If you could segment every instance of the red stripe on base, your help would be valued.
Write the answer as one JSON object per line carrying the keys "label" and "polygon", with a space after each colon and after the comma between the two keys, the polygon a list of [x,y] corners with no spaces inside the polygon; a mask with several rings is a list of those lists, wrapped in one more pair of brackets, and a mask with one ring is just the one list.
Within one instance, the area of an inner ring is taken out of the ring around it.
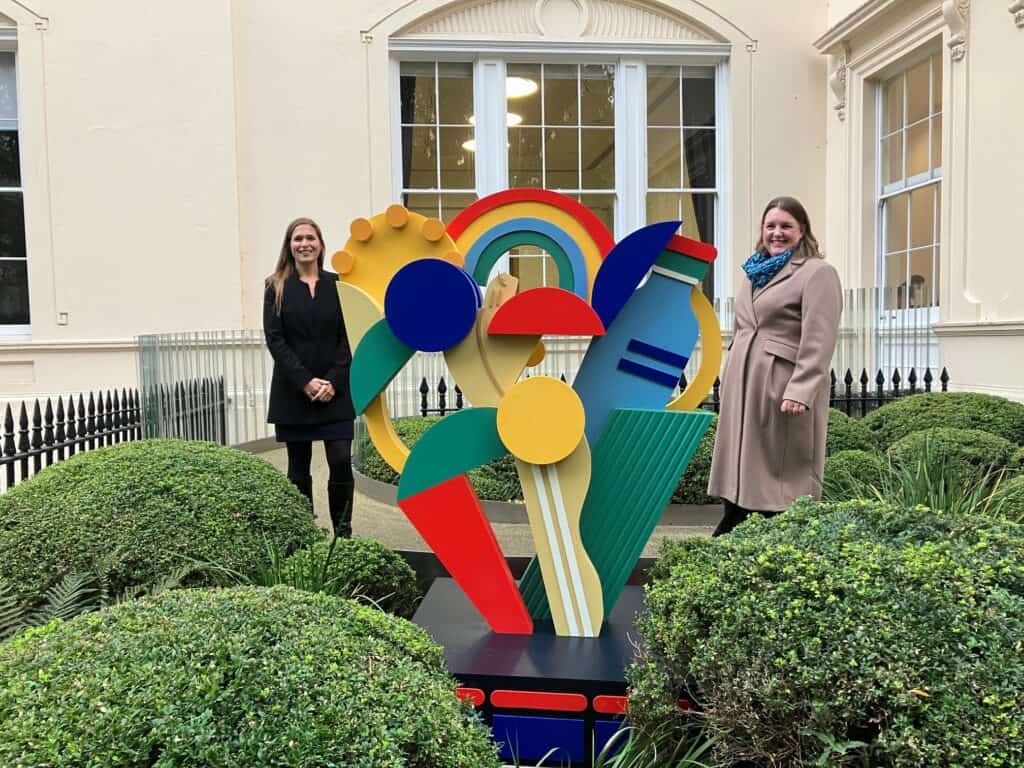
{"label": "red stripe on base", "polygon": [[456,688],[456,696],[461,700],[470,702],[475,707],[481,706],[485,701],[485,694],[481,689],[464,687],[460,687]]}
{"label": "red stripe on base", "polygon": [[623,715],[628,713],[628,698],[624,696],[600,695],[594,698],[592,703],[595,711],[602,714],[615,715]]}
{"label": "red stripe on base", "polygon": [[674,235],[666,246],[667,250],[697,259],[709,263],[714,261],[717,256],[717,249],[713,245],[696,240],[677,235]]}
{"label": "red stripe on base", "polygon": [[587,707],[587,698],[581,694],[569,693],[497,690],[491,693],[490,701],[495,708],[506,708],[574,712],[584,712]]}

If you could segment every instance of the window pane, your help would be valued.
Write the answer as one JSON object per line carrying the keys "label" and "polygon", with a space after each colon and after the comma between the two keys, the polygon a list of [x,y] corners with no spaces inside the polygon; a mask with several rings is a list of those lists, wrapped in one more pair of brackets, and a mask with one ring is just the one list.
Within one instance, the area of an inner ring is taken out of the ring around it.
{"label": "window pane", "polygon": [[931,185],[914,190],[910,194],[910,247],[915,248],[923,246],[931,246],[936,241],[935,232],[934,199],[935,185]]}
{"label": "window pane", "polygon": [[575,128],[545,129],[545,160],[546,172],[545,187],[551,189],[577,189],[579,185],[579,130]]}
{"label": "window pane", "polygon": [[687,237],[709,243],[715,243],[714,226],[715,195],[711,193],[648,193],[647,198],[647,224],[670,220],[678,220],[682,222],[680,233]]}
{"label": "window pane", "polygon": [[933,287],[933,281],[932,277],[935,271],[933,261],[934,249],[930,247],[910,251],[910,287],[908,293],[908,303],[911,308],[930,306],[934,303],[932,297]]}
{"label": "window pane", "polygon": [[883,209],[886,239],[885,251],[888,253],[905,250],[907,246],[907,205],[909,196],[905,193],[885,200]]}
{"label": "window pane", "polygon": [[648,128],[648,186],[652,188],[677,188],[681,186],[681,136],[679,128]]}
{"label": "window pane", "polygon": [[715,186],[715,131],[710,129],[684,129],[684,175],[683,182],[684,186],[695,188],[711,188]]}
{"label": "window pane", "polygon": [[13,52],[0,52],[0,119],[16,120],[18,116],[16,79],[15,70],[15,57]]}
{"label": "window pane", "polygon": [[21,185],[18,131],[0,131],[0,186],[11,186],[16,187]]}
{"label": "window pane", "polygon": [[581,121],[582,125],[603,126],[614,126],[614,67],[599,65],[584,65],[581,72],[582,76],[580,87],[581,107]]}
{"label": "window pane", "polygon": [[688,127],[715,126],[715,82],[713,76],[713,70],[702,70],[694,68],[684,70],[682,93],[683,123]]}
{"label": "window pane", "polygon": [[929,134],[929,121],[925,121],[907,129],[907,177],[912,178],[919,174],[928,172],[930,159]]}
{"label": "window pane", "polygon": [[902,167],[903,163],[903,134],[900,132],[882,140],[882,166],[883,186],[903,179]]}
{"label": "window pane", "polygon": [[545,65],[544,70],[544,117],[546,125],[577,125],[579,116],[577,86],[577,65]]}
{"label": "window pane", "polygon": [[937,114],[932,120],[932,150],[931,165],[933,169],[940,169],[942,166],[942,116]]}
{"label": "window pane", "polygon": [[29,324],[30,320],[27,275],[27,264],[25,260],[9,261],[0,261],[0,325],[19,324]]}
{"label": "window pane", "polygon": [[582,147],[582,188],[589,189],[615,189],[615,172],[614,129],[582,129],[581,143]]}
{"label": "window pane", "polygon": [[932,82],[933,90],[932,101],[933,113],[941,112],[942,107],[942,57],[937,55],[932,57]]}
{"label": "window pane", "polygon": [[441,196],[441,211],[440,218],[445,224],[449,224],[462,210],[472,204],[477,198],[475,194],[447,194]]}
{"label": "window pane", "polygon": [[888,134],[903,127],[903,87],[904,77],[900,75],[886,82],[884,86],[884,106],[883,133]]}
{"label": "window pane", "polygon": [[475,151],[470,151],[474,134],[474,128],[451,128],[441,127],[440,131],[441,187],[451,189],[471,189],[475,187]]}
{"label": "window pane", "polygon": [[908,304],[906,277],[906,252],[900,252],[885,256],[885,286],[891,290],[886,290],[886,308],[906,308]]}
{"label": "window pane", "polygon": [[536,247],[530,246],[520,246],[509,250],[509,261],[510,273],[519,280],[518,291],[544,286],[558,286],[559,275],[557,266],[552,258]]}
{"label": "window pane", "polygon": [[517,114],[521,116],[523,125],[541,126],[541,95],[539,86],[541,79],[541,68],[539,64],[508,64],[506,72],[508,81],[524,81],[526,85],[533,84],[533,89],[531,93],[521,96],[515,95],[509,84],[508,93],[507,106],[508,112]]}
{"label": "window pane", "polygon": [[911,68],[907,73],[907,121],[908,125],[923,119],[929,115],[929,99],[931,90],[930,75],[930,61],[926,60]]}
{"label": "window pane", "polygon": [[0,258],[18,258],[22,259],[26,258],[25,237],[25,229],[23,205],[23,197],[21,192],[6,192],[0,194]]}
{"label": "window pane", "polygon": [[538,128],[508,127],[509,146],[509,187],[543,187],[541,175],[541,152],[542,130]]}
{"label": "window pane", "polygon": [[434,63],[404,62],[400,65],[401,119],[403,124],[415,123],[424,124],[435,124],[435,94]]}
{"label": "window pane", "polygon": [[439,122],[443,124],[468,125],[470,117],[473,113],[473,90],[472,65],[468,63],[439,63],[438,71]]}
{"label": "window pane", "polygon": [[411,211],[429,217],[437,218],[439,216],[440,204],[440,195],[432,193],[406,193],[403,197],[403,204]]}
{"label": "window pane", "polygon": [[678,67],[671,67],[649,66],[647,70],[647,121],[650,126],[680,126],[680,83]]}
{"label": "window pane", "polygon": [[436,136],[434,127],[402,127],[403,160],[403,188],[437,188],[436,155]]}
{"label": "window pane", "polygon": [[593,212],[605,225],[609,232],[614,233],[614,212],[615,194],[584,194],[578,196],[579,201]]}

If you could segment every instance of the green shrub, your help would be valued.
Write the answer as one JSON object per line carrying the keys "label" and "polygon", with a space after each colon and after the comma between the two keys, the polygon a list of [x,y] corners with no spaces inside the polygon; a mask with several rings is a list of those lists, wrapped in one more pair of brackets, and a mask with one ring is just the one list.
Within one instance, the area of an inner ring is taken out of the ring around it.
{"label": "green shrub", "polygon": [[352,595],[371,600],[381,609],[405,618],[412,617],[421,597],[414,572],[405,559],[379,541],[363,538],[341,539],[337,538],[330,541],[322,540],[292,554],[282,565],[277,574],[278,582],[309,591],[321,591],[310,587],[330,583],[329,592],[333,594]]}
{"label": "green shrub", "polygon": [[753,518],[725,537],[668,543],[654,571],[646,602],[649,613],[639,622],[645,650],[628,675],[632,685],[631,720],[648,728],[680,718],[676,697],[682,689],[702,705],[718,756],[726,766],[744,759],[781,768],[816,765],[888,768],[1024,766],[1024,656],[1019,649],[1024,630],[1024,527],[994,518],[973,519],[869,502],[819,505],[803,498],[776,519]]}
{"label": "green shrub", "polygon": [[1014,445],[1002,438],[977,429],[933,428],[912,433],[896,441],[889,449],[889,455],[894,466],[912,466],[920,462],[933,466],[944,465],[953,478],[960,478],[963,484],[969,484],[989,470],[1000,471],[1008,465],[1014,451]]}
{"label": "green shrub", "polygon": [[485,728],[454,693],[455,683],[444,671],[442,650],[413,624],[350,601],[278,587],[271,589],[246,587],[227,590],[175,590],[27,632],[0,646],[0,764],[10,768],[156,765],[166,768],[201,766],[436,766],[440,767],[497,766],[495,748]]}
{"label": "green shrub", "polygon": [[186,558],[217,562],[247,573],[266,563],[267,540],[287,553],[313,540],[317,532],[308,501],[274,467],[250,454],[208,443],[173,440],[150,440],[123,444],[82,454],[46,469],[0,497],[0,574],[25,601],[35,600],[65,573],[105,571],[114,594],[133,586],[150,585],[180,570]]}
{"label": "green shrub", "polygon": [[823,487],[823,497],[830,501],[841,501],[857,498],[873,497],[872,487],[877,488],[881,486],[888,464],[885,458],[876,453],[860,450],[842,450],[828,457],[825,463]]}
{"label": "green shrub", "polygon": [[1024,472],[1024,447],[1018,447],[1009,460],[1007,468],[1011,473],[1020,473]]}
{"label": "green shrub", "polygon": [[864,425],[863,420],[850,417],[835,408],[829,410],[828,426],[826,440],[826,456],[830,456],[843,451],[857,450],[862,451],[877,451],[878,447],[873,433]]}
{"label": "green shrub", "polygon": [[862,421],[874,433],[881,449],[887,448],[901,438],[914,432],[934,428],[978,429],[1004,438],[1017,445],[1024,445],[1024,404],[1010,401],[1000,397],[975,393],[962,392],[920,394],[898,399],[867,415]]}
{"label": "green shrub", "polygon": [[1024,475],[1018,475],[1002,481],[992,496],[993,509],[998,513],[1018,523],[1024,523]]}
{"label": "green shrub", "polygon": [[[513,456],[507,455],[468,472],[468,478],[481,499],[501,501],[522,501],[523,496]],[[361,472],[372,479],[394,485],[398,483],[398,475],[383,459],[367,435],[361,435],[357,445],[357,466]],[[407,417],[394,420],[395,431],[407,446],[411,447],[440,417]]]}
{"label": "green shrub", "polygon": [[707,491],[713,454],[715,437],[718,423],[718,415],[714,414],[710,425],[699,445],[671,498],[671,503],[701,505],[718,503],[719,499],[708,495]]}

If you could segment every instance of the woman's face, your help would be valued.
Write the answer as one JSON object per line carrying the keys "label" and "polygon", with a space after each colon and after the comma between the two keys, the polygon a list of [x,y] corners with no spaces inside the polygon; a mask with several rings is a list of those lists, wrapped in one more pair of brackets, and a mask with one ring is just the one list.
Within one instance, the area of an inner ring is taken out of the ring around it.
{"label": "woman's face", "polygon": [[796,247],[804,233],[798,222],[791,214],[780,208],[773,208],[768,211],[764,218],[762,229],[762,239],[770,256],[774,256]]}
{"label": "woman's face", "polygon": [[322,244],[314,228],[307,224],[300,224],[293,230],[290,241],[291,252],[296,264],[316,263],[323,249]]}

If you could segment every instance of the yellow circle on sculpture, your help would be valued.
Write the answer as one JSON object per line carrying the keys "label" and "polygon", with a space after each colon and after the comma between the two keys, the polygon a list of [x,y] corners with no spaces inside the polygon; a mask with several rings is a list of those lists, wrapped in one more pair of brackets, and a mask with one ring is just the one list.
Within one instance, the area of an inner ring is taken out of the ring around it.
{"label": "yellow circle on sculpture", "polygon": [[373,228],[371,222],[365,218],[358,218],[353,220],[350,226],[350,232],[352,237],[361,242],[368,242],[373,236]]}
{"label": "yellow circle on sculpture", "polygon": [[461,268],[464,266],[465,262],[463,255],[457,251],[452,250],[444,255],[444,260],[445,260]]}
{"label": "yellow circle on sculpture", "polygon": [[438,219],[434,218],[429,218],[422,224],[421,233],[426,240],[430,242],[435,243],[441,240],[445,233],[445,224]]}
{"label": "yellow circle on sculpture", "polygon": [[339,275],[346,275],[350,274],[354,266],[354,258],[351,253],[342,250],[335,253],[332,258],[332,266]]}
{"label": "yellow circle on sculpture", "polygon": [[527,360],[526,367],[532,367],[537,365],[542,362],[546,355],[546,349],[543,341],[538,341],[536,346],[529,359]]}
{"label": "yellow circle on sculpture", "polygon": [[503,444],[514,456],[527,463],[540,465],[553,464],[566,458],[577,448],[584,436],[585,416],[583,404],[574,390],[565,383],[552,377],[538,376],[520,381],[511,387],[498,404],[497,417],[497,428]]}
{"label": "yellow circle on sculpture", "polygon": [[401,229],[409,222],[409,211],[403,206],[395,204],[390,206],[386,210],[385,215],[387,223],[394,229]]}

